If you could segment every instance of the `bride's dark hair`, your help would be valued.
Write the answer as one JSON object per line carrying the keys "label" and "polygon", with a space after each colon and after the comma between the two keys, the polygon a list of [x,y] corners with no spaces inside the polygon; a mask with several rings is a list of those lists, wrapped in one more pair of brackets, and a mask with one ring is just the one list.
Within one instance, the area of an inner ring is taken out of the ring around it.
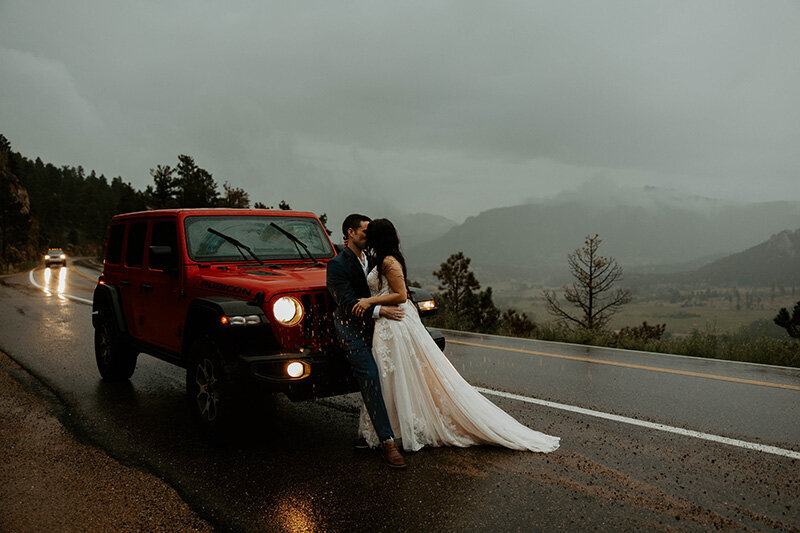
{"label": "bride's dark hair", "polygon": [[383,273],[383,262],[385,258],[390,256],[395,258],[401,265],[404,278],[407,279],[407,272],[405,260],[400,249],[399,237],[393,224],[387,219],[375,219],[370,222],[367,229],[367,246],[372,252],[375,257],[376,263],[379,273]]}

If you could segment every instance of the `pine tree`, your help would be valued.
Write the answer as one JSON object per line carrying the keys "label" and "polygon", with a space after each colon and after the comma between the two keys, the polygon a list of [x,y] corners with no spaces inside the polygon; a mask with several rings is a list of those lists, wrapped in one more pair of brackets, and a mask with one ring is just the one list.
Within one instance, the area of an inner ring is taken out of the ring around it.
{"label": "pine tree", "polygon": [[800,339],[800,301],[795,304],[790,317],[788,310],[785,308],[781,308],[777,316],[773,320],[775,324],[785,329],[791,337]]}
{"label": "pine tree", "polygon": [[469,269],[471,260],[464,256],[463,252],[459,252],[450,256],[445,262],[441,263],[439,270],[433,273],[440,281],[438,288],[441,292],[434,295],[435,300],[439,303],[440,312],[430,321],[440,326],[471,331],[490,333],[496,332],[499,324],[500,313],[493,301],[493,295],[491,286],[480,292],[481,286],[474,274]]}
{"label": "pine tree", "polygon": [[210,173],[196,164],[193,158],[181,153],[176,169],[178,194],[177,195],[179,206],[192,208],[207,207],[214,207],[217,203],[217,185]]}
{"label": "pine tree", "polygon": [[148,202],[152,208],[159,209],[175,207],[177,203],[176,197],[178,185],[174,169],[168,165],[157,165],[155,169],[150,168],[150,174],[153,178],[154,186],[148,186],[146,190],[146,195]]}
{"label": "pine tree", "polygon": [[459,252],[450,256],[445,262],[441,263],[439,270],[432,273],[441,281],[437,290],[442,291],[437,299],[445,306],[449,312],[456,316],[461,315],[469,305],[475,291],[480,290],[480,285],[475,276],[469,269],[471,260],[464,256],[463,252]]}
{"label": "pine tree", "polygon": [[249,208],[250,204],[249,195],[244,189],[230,186],[226,180],[223,184],[223,194],[219,201],[219,207],[240,208]]}

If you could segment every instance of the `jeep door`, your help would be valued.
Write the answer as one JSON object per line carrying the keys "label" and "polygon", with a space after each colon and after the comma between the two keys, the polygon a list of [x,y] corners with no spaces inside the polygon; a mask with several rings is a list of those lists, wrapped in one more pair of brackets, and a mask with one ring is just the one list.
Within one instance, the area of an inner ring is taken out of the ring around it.
{"label": "jeep door", "polygon": [[[175,217],[166,219],[155,219],[151,222],[148,243],[146,250],[147,257],[145,271],[147,279],[141,301],[146,308],[146,315],[141,325],[141,332],[144,340],[173,352],[178,352],[181,344],[183,323],[185,312],[182,308],[185,301],[183,297],[179,246],[176,222]],[[171,249],[169,253],[164,253],[167,247]]]}
{"label": "jeep door", "polygon": [[135,221],[128,224],[128,229],[125,244],[125,252],[123,258],[123,267],[120,274],[118,284],[129,333],[134,337],[141,338],[141,327],[143,319],[143,305],[141,301],[143,295],[142,286],[144,282],[143,262],[147,228],[147,221]]}

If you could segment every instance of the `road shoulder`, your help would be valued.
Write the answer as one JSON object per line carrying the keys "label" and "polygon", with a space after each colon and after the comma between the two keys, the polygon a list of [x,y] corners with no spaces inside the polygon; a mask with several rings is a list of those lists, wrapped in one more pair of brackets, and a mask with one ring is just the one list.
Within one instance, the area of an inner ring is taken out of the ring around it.
{"label": "road shoulder", "polygon": [[6,355],[0,354],[0,417],[0,502],[0,530],[9,531],[174,531],[211,531],[212,527],[189,508],[173,488],[151,474],[123,465],[98,449],[78,442],[52,413],[58,406],[56,399],[43,397],[22,384],[34,383],[35,379]]}

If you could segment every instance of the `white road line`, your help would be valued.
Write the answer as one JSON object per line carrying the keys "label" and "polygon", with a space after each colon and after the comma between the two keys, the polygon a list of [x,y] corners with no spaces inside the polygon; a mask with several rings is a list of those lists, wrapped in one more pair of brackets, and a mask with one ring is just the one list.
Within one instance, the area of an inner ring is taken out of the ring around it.
{"label": "white road line", "polygon": [[486,394],[494,395],[525,402],[595,417],[671,433],[730,445],[738,447],[796,459],[800,459],[800,452],[777,447],[744,441],[721,436],[641,420],[637,419],[549,401],[519,395],[480,387],[474,387],[479,391]]}
{"label": "white road line", "polygon": [[[59,294],[58,296],[69,299],[88,304],[92,305],[94,301],[83,298],[67,294]],[[50,293],[50,291],[45,287],[39,284],[35,281],[33,273],[37,269],[34,269],[29,272],[29,280],[31,284],[43,291]]]}

